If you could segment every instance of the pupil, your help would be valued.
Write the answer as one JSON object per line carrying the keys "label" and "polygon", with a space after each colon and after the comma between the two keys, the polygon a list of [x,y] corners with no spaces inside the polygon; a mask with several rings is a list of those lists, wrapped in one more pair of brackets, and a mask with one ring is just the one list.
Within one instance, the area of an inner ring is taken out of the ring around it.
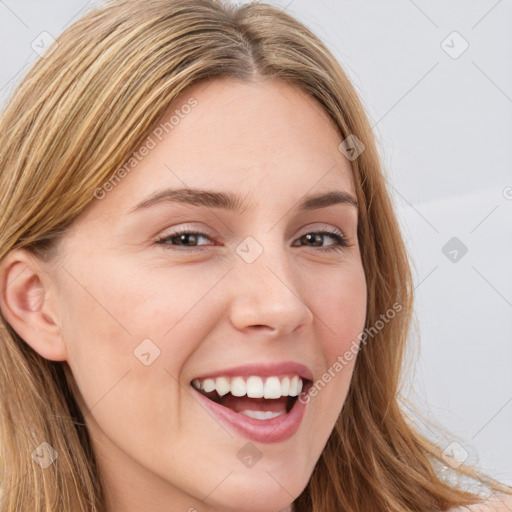
{"label": "pupil", "polygon": [[313,242],[313,245],[317,246],[321,246],[322,244],[322,235],[317,233],[313,234],[307,234],[306,237],[307,240]]}
{"label": "pupil", "polygon": [[196,235],[190,234],[184,234],[180,235],[180,241],[184,243],[186,244],[184,245],[189,245],[185,242],[187,242],[187,239],[189,239],[189,241],[195,242],[196,240]]}

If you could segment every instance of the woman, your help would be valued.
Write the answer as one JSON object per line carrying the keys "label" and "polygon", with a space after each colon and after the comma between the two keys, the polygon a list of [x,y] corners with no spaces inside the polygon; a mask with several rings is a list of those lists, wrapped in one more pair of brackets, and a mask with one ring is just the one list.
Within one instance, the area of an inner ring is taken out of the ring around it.
{"label": "woman", "polygon": [[492,495],[485,503],[478,488],[447,483],[442,449],[420,435],[398,405],[400,368],[412,310],[412,288],[407,256],[383,178],[369,125],[356,94],[343,71],[322,43],[296,20],[270,6],[255,3],[236,9],[211,0],[121,0],[89,13],[61,36],[28,74],[5,109],[0,122],[1,285],[2,339],[1,403],[2,511],[267,511],[437,511],[469,506],[471,510],[506,510],[508,488],[461,464],[451,474],[488,487]]}

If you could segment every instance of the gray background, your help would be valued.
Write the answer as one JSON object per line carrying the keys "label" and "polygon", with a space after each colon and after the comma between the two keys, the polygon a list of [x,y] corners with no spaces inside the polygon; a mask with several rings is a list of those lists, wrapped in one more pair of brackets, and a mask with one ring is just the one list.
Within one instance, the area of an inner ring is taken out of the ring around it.
{"label": "gray background", "polygon": [[[323,39],[339,59],[356,86],[372,120],[413,263],[416,284],[418,337],[412,336],[412,355],[417,359],[405,387],[411,399],[423,413],[453,432],[441,438],[426,427],[426,433],[445,447],[457,440],[452,456],[463,458],[467,451],[469,460],[508,484],[512,484],[512,269],[512,66],[512,2],[508,0],[448,1],[378,0],[289,0],[271,2],[298,17]],[[48,1],[0,0],[0,101],[1,105],[37,56],[30,45],[44,31],[56,36],[87,9],[102,1],[70,0]],[[442,249],[451,238],[456,237],[455,245]],[[458,56],[467,41],[468,49]]]}

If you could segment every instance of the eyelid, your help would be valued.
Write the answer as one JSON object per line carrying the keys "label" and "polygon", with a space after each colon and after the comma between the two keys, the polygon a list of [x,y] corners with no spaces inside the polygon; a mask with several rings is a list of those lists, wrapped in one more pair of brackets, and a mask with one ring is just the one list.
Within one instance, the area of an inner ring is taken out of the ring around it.
{"label": "eyelid", "polygon": [[301,228],[302,235],[299,235],[299,237],[310,232],[323,231],[334,231],[344,236],[345,236],[344,231],[338,227],[334,226],[330,224],[322,223],[313,223],[313,225],[309,225],[302,229]]}
{"label": "eyelid", "polygon": [[337,234],[343,238],[347,245],[351,245],[352,237],[348,235],[347,231],[331,224],[323,223],[314,223],[311,225],[309,225],[299,231],[300,234],[296,237],[299,238],[307,234],[313,232],[322,232],[333,233]]}
{"label": "eyelid", "polygon": [[175,227],[170,227],[165,230],[156,236],[159,239],[166,237],[178,235],[182,233],[197,232],[201,232],[201,234],[207,235],[211,238],[218,238],[218,235],[212,230],[208,228],[203,225],[198,226],[194,226],[193,224],[186,223],[184,224],[180,224]]}

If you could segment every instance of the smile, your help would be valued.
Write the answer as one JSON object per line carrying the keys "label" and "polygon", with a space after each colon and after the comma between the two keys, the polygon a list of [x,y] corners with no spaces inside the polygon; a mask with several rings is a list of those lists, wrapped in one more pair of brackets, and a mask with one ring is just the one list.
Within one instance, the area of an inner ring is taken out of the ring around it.
{"label": "smile", "polygon": [[[252,440],[266,443],[282,441],[294,435],[301,423],[306,405],[297,399],[301,392],[307,392],[313,381],[304,375],[311,375],[309,370],[303,371],[291,370],[283,371],[283,364],[279,370],[275,365],[263,367],[258,372],[254,366],[229,370],[229,373],[194,378],[190,384],[200,400],[219,421],[226,423],[238,433]],[[237,376],[237,371],[244,374]],[[275,373],[271,374],[274,366]]]}
{"label": "smile", "polygon": [[[231,379],[224,377],[211,378],[203,380],[196,379],[191,383],[194,387],[208,398],[241,414],[260,420],[270,419],[288,413],[303,388],[303,380],[296,375],[282,377],[272,376],[265,378],[257,376],[250,376],[246,379],[242,377],[235,377]],[[246,400],[254,398],[263,398],[263,400]]]}

